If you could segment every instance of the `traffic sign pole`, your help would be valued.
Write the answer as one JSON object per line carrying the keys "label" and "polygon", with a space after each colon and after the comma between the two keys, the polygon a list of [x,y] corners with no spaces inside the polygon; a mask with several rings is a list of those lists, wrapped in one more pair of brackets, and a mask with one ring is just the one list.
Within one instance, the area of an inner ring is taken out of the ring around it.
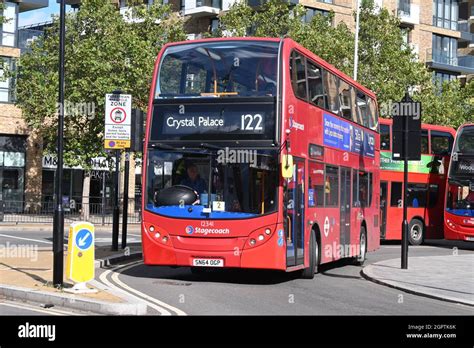
{"label": "traffic sign pole", "polygon": [[59,44],[59,96],[58,105],[59,103],[57,138],[57,166],[55,176],[55,204],[53,224],[53,285],[56,287],[63,287],[64,259],[64,212],[62,198],[63,186],[62,188],[63,172],[63,154],[64,110],[64,88],[65,44],[65,0],[60,0],[60,21]]}
{"label": "traffic sign pole", "polygon": [[129,200],[128,193],[129,180],[130,162],[130,153],[125,151],[125,156],[124,179],[124,186],[123,203],[122,226],[122,238],[121,245],[122,249],[125,249],[127,244],[127,236],[128,214],[128,198]]}
{"label": "traffic sign pole", "polygon": [[408,269],[408,227],[407,214],[408,192],[408,137],[409,132],[408,127],[408,117],[404,117],[404,147],[404,177],[403,190],[404,194],[403,199],[403,210],[402,233],[402,240],[401,263],[401,269]]}
{"label": "traffic sign pole", "polygon": [[119,227],[119,192],[120,160],[120,150],[115,150],[115,172],[114,179],[115,177],[114,184],[114,196],[113,219],[112,243],[112,251],[118,251]]}

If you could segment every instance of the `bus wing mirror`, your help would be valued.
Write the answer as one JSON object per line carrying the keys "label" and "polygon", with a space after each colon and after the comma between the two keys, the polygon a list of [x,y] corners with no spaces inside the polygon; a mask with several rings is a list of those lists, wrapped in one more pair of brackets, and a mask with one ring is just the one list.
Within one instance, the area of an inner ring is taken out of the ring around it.
{"label": "bus wing mirror", "polygon": [[286,155],[282,154],[281,159],[281,167],[282,177],[286,179],[292,178],[293,174],[293,159],[292,155]]}

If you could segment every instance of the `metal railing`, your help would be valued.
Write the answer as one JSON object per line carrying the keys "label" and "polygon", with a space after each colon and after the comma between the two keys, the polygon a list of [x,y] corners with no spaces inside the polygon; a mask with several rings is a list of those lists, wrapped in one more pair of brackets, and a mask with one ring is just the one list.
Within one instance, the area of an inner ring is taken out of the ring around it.
{"label": "metal railing", "polygon": [[219,0],[197,0],[196,3],[196,7],[208,6],[209,7],[221,9],[222,8],[221,1]]}
{"label": "metal railing", "polygon": [[[36,201],[0,200],[0,222],[25,223],[52,223],[53,219],[55,204],[51,196],[46,196]],[[104,225],[112,223],[113,202],[111,198],[93,197],[74,197],[64,201],[65,222],[84,221]],[[135,224],[141,222],[141,207],[139,197],[128,199],[128,223]],[[121,216],[123,214],[123,199],[121,198],[119,204]]]}

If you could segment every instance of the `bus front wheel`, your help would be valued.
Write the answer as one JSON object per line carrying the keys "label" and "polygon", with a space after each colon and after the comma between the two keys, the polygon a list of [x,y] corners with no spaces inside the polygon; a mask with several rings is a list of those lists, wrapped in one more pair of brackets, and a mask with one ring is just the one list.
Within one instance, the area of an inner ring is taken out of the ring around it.
{"label": "bus front wheel", "polygon": [[310,235],[310,249],[309,251],[310,255],[310,260],[309,267],[303,270],[301,275],[303,279],[312,279],[314,278],[314,274],[317,273],[318,269],[319,259],[319,246],[315,236],[315,233],[312,231]]}
{"label": "bus front wheel", "polygon": [[359,244],[359,252],[358,256],[356,256],[355,260],[355,264],[361,266],[363,265],[366,259],[367,247],[367,238],[366,229],[363,225],[361,228]]}
{"label": "bus front wheel", "polygon": [[411,245],[418,245],[422,244],[424,235],[424,225],[422,221],[418,219],[412,219],[409,224],[408,239]]}

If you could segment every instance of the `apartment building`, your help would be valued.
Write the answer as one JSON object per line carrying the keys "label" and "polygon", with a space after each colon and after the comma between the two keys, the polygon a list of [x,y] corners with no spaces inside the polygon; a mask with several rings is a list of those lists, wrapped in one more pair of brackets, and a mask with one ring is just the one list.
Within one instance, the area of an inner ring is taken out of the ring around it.
{"label": "apartment building", "polygon": [[[21,110],[14,105],[15,96],[14,89],[15,81],[9,78],[0,80],[0,198],[14,202],[26,200],[32,201],[40,194],[38,178],[38,169],[42,160],[39,155],[40,145],[39,139],[32,130],[28,128],[22,117]],[[20,50],[18,46],[18,17],[20,13],[41,8],[48,6],[48,0],[25,0],[21,1],[4,1],[4,9],[0,11],[6,21],[0,25],[1,30],[0,41],[0,57],[3,63],[14,69],[15,59],[20,56]],[[3,76],[3,64],[0,72]]]}

